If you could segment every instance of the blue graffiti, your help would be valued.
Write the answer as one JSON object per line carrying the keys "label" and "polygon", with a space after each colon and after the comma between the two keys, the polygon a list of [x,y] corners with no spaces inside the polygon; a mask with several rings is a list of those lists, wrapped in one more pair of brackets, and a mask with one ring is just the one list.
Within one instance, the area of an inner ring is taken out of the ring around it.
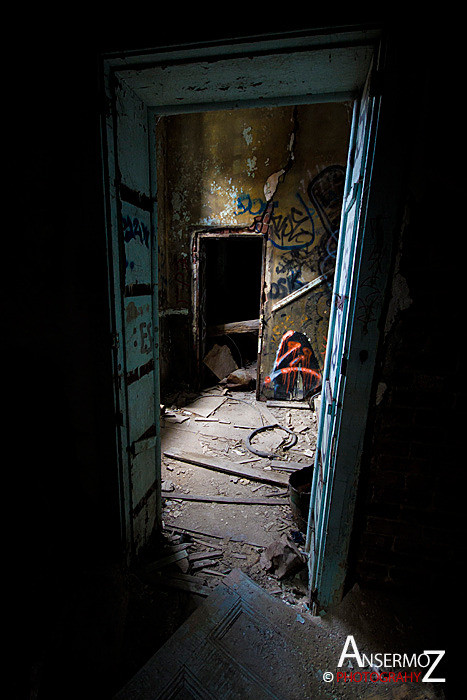
{"label": "blue graffiti", "polygon": [[307,248],[313,244],[315,240],[315,227],[313,217],[313,211],[308,207],[299,193],[295,194],[304,210],[294,207],[293,206],[287,215],[271,216],[271,233],[278,239],[270,238],[272,244],[277,248],[284,250],[295,250]]}
{"label": "blue graffiti", "polygon": [[[303,286],[304,282],[298,278],[302,272],[299,270],[293,270],[285,277],[281,277],[277,279],[277,282],[272,282],[270,286],[269,299],[275,299],[282,298]],[[279,270],[276,267],[276,272]]]}
{"label": "blue graffiti", "polygon": [[[249,194],[242,193],[237,200],[237,204],[238,210],[234,215],[252,214],[250,215],[257,216],[263,214],[266,208],[267,204],[260,198],[252,199]],[[274,203],[274,206],[277,206],[277,203]]]}
{"label": "blue graffiti", "polygon": [[128,215],[122,218],[123,228],[123,233],[125,242],[128,242],[132,240],[138,240],[147,247],[149,247],[150,232],[147,226],[136,217],[132,218]]}
{"label": "blue graffiti", "polygon": [[[299,193],[295,193],[301,208],[292,207],[286,215],[271,213],[269,222],[270,226],[270,241],[277,248],[283,250],[296,250],[308,248],[315,242],[315,227],[313,218],[314,210],[307,205]],[[268,203],[259,198],[252,199],[249,194],[243,193],[237,198],[237,216],[248,214],[260,218],[266,210]],[[279,201],[273,201],[269,203],[272,213],[279,205]],[[256,230],[261,231],[261,222],[256,221]]]}

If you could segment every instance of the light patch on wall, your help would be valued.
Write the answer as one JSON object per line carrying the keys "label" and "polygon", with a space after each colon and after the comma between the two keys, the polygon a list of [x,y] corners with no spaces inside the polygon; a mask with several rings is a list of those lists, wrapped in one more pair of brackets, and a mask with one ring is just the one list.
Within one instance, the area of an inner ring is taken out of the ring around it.
{"label": "light patch on wall", "polygon": [[[174,189],[171,196],[172,204],[172,219],[173,223],[178,222],[183,225],[183,222],[189,222],[189,215],[186,209],[186,193],[179,190]],[[183,234],[183,231],[179,229],[178,233],[180,238]]]}
{"label": "light patch on wall", "polygon": [[251,127],[245,127],[243,130],[243,136],[245,141],[248,146],[253,142],[252,129]]}
{"label": "light patch on wall", "polygon": [[248,158],[247,161],[247,172],[250,177],[255,177],[255,173],[254,171],[258,169],[256,164],[257,160],[256,156],[251,157],[253,158]]}
{"label": "light patch on wall", "polygon": [[210,204],[210,208],[216,212],[215,216],[206,217],[199,222],[206,225],[225,224],[237,224],[236,213],[239,194],[239,191],[236,185],[232,184],[232,178],[230,178],[224,183],[220,183],[213,180],[210,184],[210,193],[215,198],[219,198],[224,205],[221,210],[214,199]]}

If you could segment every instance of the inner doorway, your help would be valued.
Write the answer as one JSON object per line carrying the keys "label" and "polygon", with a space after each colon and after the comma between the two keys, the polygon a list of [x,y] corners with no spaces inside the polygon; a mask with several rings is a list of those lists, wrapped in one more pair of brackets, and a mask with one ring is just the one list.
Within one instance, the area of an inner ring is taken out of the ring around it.
{"label": "inner doorway", "polygon": [[249,368],[257,373],[257,359],[260,352],[260,323],[264,282],[264,266],[265,240],[262,235],[243,232],[224,231],[220,232],[199,232],[195,238],[196,255],[193,275],[194,281],[195,325],[194,323],[195,343],[198,349],[198,375],[200,388],[204,388],[222,379],[221,372],[216,372],[216,366],[204,361],[216,346],[222,348],[235,365],[239,368]]}

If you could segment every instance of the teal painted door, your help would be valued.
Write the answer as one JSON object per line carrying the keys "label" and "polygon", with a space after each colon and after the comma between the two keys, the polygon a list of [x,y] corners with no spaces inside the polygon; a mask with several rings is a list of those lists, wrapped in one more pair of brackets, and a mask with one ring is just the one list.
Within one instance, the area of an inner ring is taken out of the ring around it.
{"label": "teal painted door", "polygon": [[107,180],[109,260],[112,274],[110,282],[114,333],[114,375],[117,412],[117,434],[122,535],[129,559],[133,558],[149,541],[160,516],[160,498],[159,389],[157,250],[155,231],[156,216],[153,179],[151,173],[150,123],[147,107],[131,90],[108,76],[107,87],[111,108],[107,117],[106,134],[108,176]]}
{"label": "teal painted door", "polygon": [[[345,402],[348,365],[354,327],[354,314],[359,282],[360,262],[364,239],[366,197],[371,180],[371,159],[374,146],[377,108],[375,97],[369,92],[372,81],[370,72],[360,100],[354,103],[353,121],[342,210],[338,249],[337,248],[332,308],[330,318],[321,402],[321,407],[310,508],[307,547],[309,552],[310,586],[318,608],[325,608],[339,596],[345,576],[346,566],[346,547],[334,546],[334,539],[344,513],[348,513],[347,495],[339,492],[343,484],[337,474],[337,463],[342,452],[342,444],[350,445],[353,436],[342,433],[341,426],[342,412]],[[359,460],[350,448],[346,467],[350,477]],[[351,524],[345,534],[348,544]],[[361,415],[361,422],[364,430],[365,415]],[[328,577],[325,581],[325,571]]]}

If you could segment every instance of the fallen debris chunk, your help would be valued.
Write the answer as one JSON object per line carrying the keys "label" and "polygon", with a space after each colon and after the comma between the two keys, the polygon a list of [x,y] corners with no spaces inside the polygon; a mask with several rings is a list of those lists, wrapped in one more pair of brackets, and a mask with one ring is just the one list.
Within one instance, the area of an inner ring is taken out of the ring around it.
{"label": "fallen debris chunk", "polygon": [[280,539],[273,542],[262,553],[260,559],[260,564],[263,568],[272,573],[280,580],[300,570],[305,564],[303,557],[292,543],[291,544],[286,535],[282,535]]}
{"label": "fallen debris chunk", "polygon": [[219,380],[223,380],[225,378],[232,372],[238,368],[238,366],[234,359],[230,350],[226,344],[222,346],[215,344],[203,359],[204,364],[208,367]]}
{"label": "fallen debris chunk", "polygon": [[238,390],[242,389],[244,390],[249,388],[256,383],[256,377],[250,372],[242,368],[235,370],[228,375],[226,380],[226,384],[229,389]]}

